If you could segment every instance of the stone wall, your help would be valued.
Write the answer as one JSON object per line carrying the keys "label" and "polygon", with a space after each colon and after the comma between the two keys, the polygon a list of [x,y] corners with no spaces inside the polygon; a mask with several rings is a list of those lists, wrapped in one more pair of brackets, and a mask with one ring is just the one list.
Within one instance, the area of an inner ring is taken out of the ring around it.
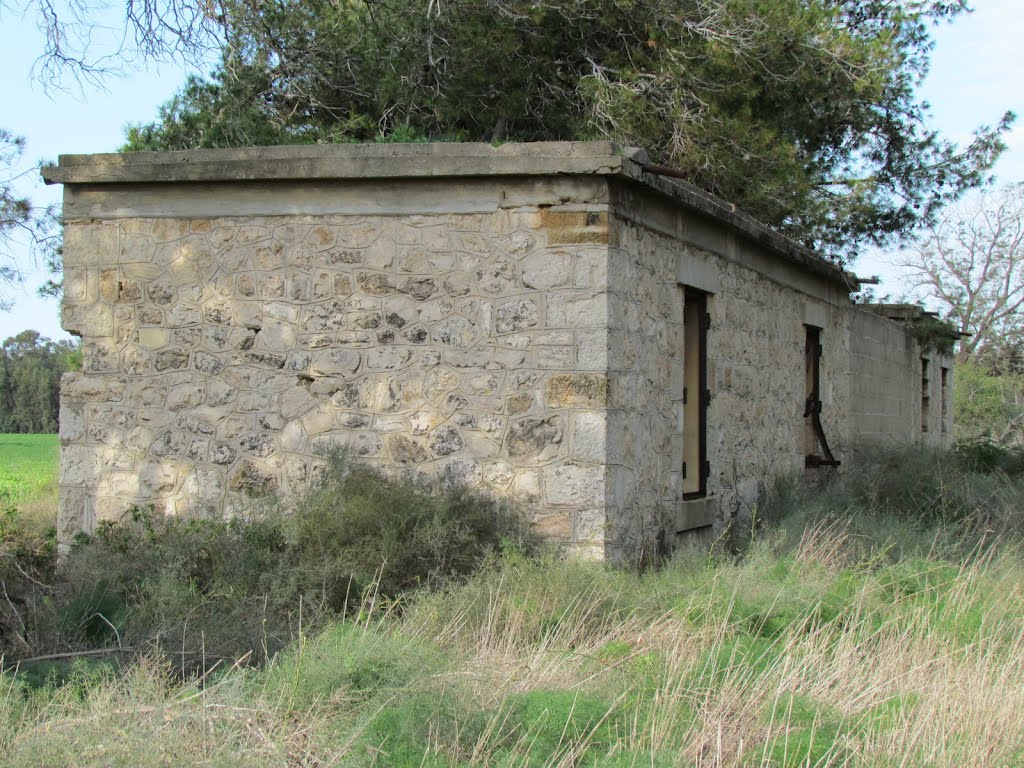
{"label": "stone wall", "polygon": [[520,501],[531,511],[538,530],[552,539],[601,556],[604,543],[604,405],[607,389],[606,212],[597,204],[560,206],[519,205],[486,213],[174,218],[135,217],[69,221],[65,230],[64,328],[83,337],[84,369],[64,379],[62,395],[61,534],[93,528],[98,520],[117,520],[132,503],[152,503],[167,514],[194,514],[230,506],[248,491],[300,492],[319,467],[318,453],[337,443],[369,462],[468,483]]}
{"label": "stone wall", "polygon": [[[921,431],[921,355],[905,327],[852,309],[844,272],[694,188],[647,172],[642,153],[599,143],[291,147],[65,158],[43,173],[65,185],[65,329],[82,337],[85,366],[62,385],[60,538],[121,517],[133,504],[152,504],[166,514],[199,514],[236,507],[251,492],[300,493],[322,468],[322,452],[338,444],[372,465],[469,485],[522,503],[542,535],[582,554],[636,562],[671,544],[673,533],[739,520],[755,511],[773,474],[803,472],[806,443],[804,346],[807,326],[821,328],[822,423],[835,455],[846,463],[854,440],[883,434],[904,440],[948,440],[951,408],[942,415],[941,360],[932,365],[927,431]],[[685,287],[706,292],[711,320],[707,354],[709,480],[706,499],[682,500]]]}
{"label": "stone wall", "polygon": [[[733,240],[725,227],[699,219],[657,197],[622,189],[613,194],[613,221],[610,257],[610,364],[611,398],[609,402],[609,512],[613,539],[632,553],[655,551],[659,532],[681,532],[712,522],[719,532],[726,522],[747,520],[762,502],[773,476],[803,472],[805,456],[805,325],[822,327],[822,423],[836,457],[845,457],[849,397],[847,308],[835,302],[846,298],[819,280],[785,282],[766,272],[774,260],[758,245],[746,240]],[[684,291],[687,286],[707,293],[711,325],[708,334],[707,386],[712,395],[707,415],[707,452],[711,471],[705,500],[683,501],[683,321]]]}
{"label": "stone wall", "polygon": [[[875,442],[900,443],[919,441],[933,445],[951,445],[953,438],[952,394],[953,380],[952,358],[933,350],[923,349],[905,325],[870,312],[854,308],[850,310],[851,396],[849,415],[851,436],[859,442],[870,444]],[[922,407],[922,360],[927,360],[927,408]]]}

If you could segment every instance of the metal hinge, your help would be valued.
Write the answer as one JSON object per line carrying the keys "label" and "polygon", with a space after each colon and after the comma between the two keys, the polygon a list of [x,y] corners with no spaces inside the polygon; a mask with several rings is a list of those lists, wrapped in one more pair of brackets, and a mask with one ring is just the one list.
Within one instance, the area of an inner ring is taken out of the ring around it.
{"label": "metal hinge", "polygon": [[682,478],[685,479],[687,478],[687,463],[684,461],[682,464]]}
{"label": "metal hinge", "polygon": [[683,397],[682,401],[684,405],[686,405],[688,400],[688,390],[685,386],[683,392]]}
{"label": "metal hinge", "polygon": [[705,461],[703,467],[703,477],[705,480],[709,478],[711,473],[710,461]]}

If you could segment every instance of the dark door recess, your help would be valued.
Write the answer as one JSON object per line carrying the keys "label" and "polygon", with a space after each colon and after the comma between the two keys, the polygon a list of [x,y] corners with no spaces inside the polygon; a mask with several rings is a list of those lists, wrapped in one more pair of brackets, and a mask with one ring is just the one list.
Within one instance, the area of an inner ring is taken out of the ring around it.
{"label": "dark door recess", "polygon": [[707,456],[707,412],[711,396],[707,384],[707,336],[710,323],[707,294],[687,287],[684,296],[684,366],[683,415],[684,429],[682,474],[684,500],[701,498],[707,495],[707,481],[710,474],[710,468]]}
{"label": "dark door recess", "polygon": [[821,343],[821,329],[813,326],[806,326],[805,363],[806,385],[807,392],[804,411],[805,425],[805,467],[839,466],[840,462],[835,459],[829,447],[821,422],[822,401],[820,395],[820,368],[823,349]]}

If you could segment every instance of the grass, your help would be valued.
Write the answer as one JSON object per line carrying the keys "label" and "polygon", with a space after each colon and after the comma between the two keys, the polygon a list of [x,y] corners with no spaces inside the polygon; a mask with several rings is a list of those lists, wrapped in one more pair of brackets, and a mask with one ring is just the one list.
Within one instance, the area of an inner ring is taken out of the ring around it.
{"label": "grass", "polygon": [[882,455],[815,494],[789,484],[781,489],[767,526],[746,537],[742,553],[683,549],[662,569],[636,574],[592,563],[511,553],[490,556],[482,569],[462,580],[364,603],[364,610],[298,638],[259,669],[228,661],[182,680],[166,656],[145,656],[121,670],[79,663],[63,683],[38,686],[12,668],[0,678],[0,747],[9,765],[470,766],[792,766],[1024,766],[1024,572],[1019,524],[1024,508],[1019,477],[946,464],[957,457],[910,453]]}
{"label": "grass", "polygon": [[16,505],[55,492],[57,483],[59,440],[56,434],[29,435],[18,434],[0,434],[0,504]]}

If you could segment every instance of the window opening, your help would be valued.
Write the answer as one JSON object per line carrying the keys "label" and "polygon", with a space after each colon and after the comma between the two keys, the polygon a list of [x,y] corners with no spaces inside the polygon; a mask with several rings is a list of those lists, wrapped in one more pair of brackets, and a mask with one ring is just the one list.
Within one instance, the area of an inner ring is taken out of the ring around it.
{"label": "window opening", "polygon": [[820,395],[820,374],[823,349],[821,343],[821,329],[807,324],[805,347],[805,386],[806,394],[804,416],[805,422],[804,439],[805,467],[839,466],[840,462],[835,459],[829,447],[821,421],[822,403]]}
{"label": "window opening", "polygon": [[707,458],[707,411],[710,401],[710,392],[707,387],[707,333],[710,326],[710,316],[708,312],[708,294],[686,287],[684,294],[684,377],[683,404],[683,462],[682,467],[684,500],[704,497],[707,493],[707,480],[710,474],[710,468]]}
{"label": "window opening", "polygon": [[929,410],[930,403],[929,390],[929,379],[928,360],[925,358],[921,358],[921,431],[924,433],[928,432]]}

